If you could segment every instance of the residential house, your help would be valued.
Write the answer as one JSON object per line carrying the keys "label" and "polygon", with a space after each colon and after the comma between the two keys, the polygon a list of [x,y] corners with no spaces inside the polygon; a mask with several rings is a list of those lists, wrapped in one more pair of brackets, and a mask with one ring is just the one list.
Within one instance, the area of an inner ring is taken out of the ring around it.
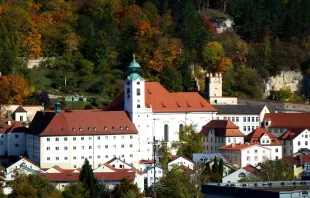
{"label": "residential house", "polygon": [[245,136],[233,122],[229,120],[213,120],[208,123],[202,127],[201,132],[203,135],[202,141],[204,142],[204,152],[207,153],[217,153],[220,147],[234,143],[243,144],[244,142],[244,136]]}
{"label": "residential house", "polygon": [[192,170],[194,170],[194,162],[191,160],[183,156],[171,156],[168,161],[168,168],[171,169],[175,165],[179,166],[183,166],[187,167]]}
{"label": "residential house", "polygon": [[224,156],[227,161],[235,165],[240,168],[244,167],[248,165],[256,166],[260,163],[267,159],[271,159],[271,149],[265,147],[258,144],[248,144],[250,143],[244,144],[236,144],[234,143],[229,145],[221,147],[218,151]]}
{"label": "residential house", "polygon": [[282,157],[282,143],[273,135],[265,129],[263,128],[257,128],[251,133],[245,137],[245,142],[247,142],[251,144],[258,144],[266,148],[269,148],[271,151],[271,160],[275,160],[283,158]]}
{"label": "residential house", "polygon": [[155,179],[155,186],[159,181],[161,177],[162,177],[164,173],[163,172],[163,168],[160,166],[156,165],[154,169],[154,166],[150,167],[149,166],[146,172],[147,176],[146,179],[147,177],[147,186],[145,187],[148,187],[153,186],[154,182],[154,177]]}
{"label": "residential house", "polygon": [[222,120],[231,120],[234,124],[238,126],[240,130],[243,134],[247,135],[251,132],[260,127],[261,123],[263,120],[265,113],[270,113],[270,112],[266,105],[213,105],[218,111],[216,118]]}
{"label": "residential house", "polygon": [[209,154],[203,153],[194,153],[193,156],[193,160],[196,165],[200,165],[204,164],[209,161],[212,161],[216,156],[219,160],[220,159],[226,160],[225,159],[220,153],[207,153]]}
{"label": "residential house", "polygon": [[8,181],[14,180],[16,173],[22,173],[27,175],[32,174],[36,174],[40,172],[41,172],[41,168],[38,166],[33,162],[27,158],[25,157],[22,158],[13,164],[6,168],[5,175],[5,180]]}
{"label": "residential house", "polygon": [[13,121],[8,121],[6,122],[0,122],[0,155],[16,156],[23,155],[25,150],[25,136],[26,128],[24,123],[23,122]]}
{"label": "residential house", "polygon": [[222,183],[230,183],[239,182],[241,179],[246,178],[251,178],[255,175],[252,174],[257,170],[254,166],[248,165],[244,167],[237,170],[226,176],[222,178]]}
{"label": "residential house", "polygon": [[139,157],[139,141],[138,132],[135,126],[131,121],[126,112],[122,111],[83,110],[69,111],[60,111],[60,104],[56,104],[55,112],[38,112],[30,125],[26,136],[27,152],[30,159],[41,166],[41,168],[50,168],[57,164],[66,169],[75,169],[82,166],[86,158],[89,160],[93,168],[97,167],[105,161],[114,157],[118,157],[130,164],[137,166]]}
{"label": "residential house", "polygon": [[306,149],[310,148],[310,132],[308,129],[300,128],[291,128],[293,129],[288,129],[281,135],[277,138],[282,142],[283,146],[283,155],[292,155],[302,149]]}
{"label": "residential house", "polygon": [[153,166],[154,162],[154,160],[139,160],[139,169],[138,167],[139,171],[146,173],[146,171],[149,167]]}

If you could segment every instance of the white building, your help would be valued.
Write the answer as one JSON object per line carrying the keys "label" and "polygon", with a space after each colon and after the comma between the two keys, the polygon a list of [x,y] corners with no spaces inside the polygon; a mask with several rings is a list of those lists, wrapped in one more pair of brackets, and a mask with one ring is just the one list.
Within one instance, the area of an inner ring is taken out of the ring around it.
{"label": "white building", "polygon": [[169,158],[168,163],[168,168],[170,171],[173,167],[173,166],[177,165],[178,166],[182,166],[182,165],[189,168],[189,169],[194,170],[194,162],[191,160],[183,156],[173,156]]}
{"label": "white building", "polygon": [[280,136],[277,138],[282,142],[283,146],[283,155],[291,155],[298,152],[300,149],[307,148],[309,149],[310,147],[310,131],[307,129],[289,129]]}
{"label": "white building", "polygon": [[281,159],[282,157],[282,143],[274,136],[263,128],[258,128],[251,133],[245,138],[245,142],[247,142],[251,144],[257,144],[269,149],[270,149],[271,153],[271,158],[269,159],[274,160]]}
{"label": "white building", "polygon": [[23,155],[25,150],[25,134],[26,128],[24,123],[22,122],[12,121],[8,121],[6,122],[0,122],[0,155],[16,156]]}
{"label": "white building", "polygon": [[219,148],[223,146],[235,143],[243,144],[244,142],[244,134],[240,131],[238,126],[235,125],[232,121],[228,120],[213,120],[208,123],[202,127],[201,132],[204,135],[202,140],[204,143],[204,152],[207,153],[217,153]]}
{"label": "white building", "polygon": [[18,173],[27,174],[25,175],[34,174],[41,172],[41,170],[39,166],[38,166],[33,162],[27,158],[25,157],[22,158],[7,168],[6,169],[5,180],[9,181],[14,180],[16,172]]}
{"label": "white building", "polygon": [[139,147],[141,154],[141,159],[152,159],[152,143],[154,135],[156,140],[163,141],[170,143],[179,139],[178,133],[185,125],[196,124],[196,130],[200,130],[202,126],[214,118],[216,113],[216,109],[210,105],[207,101],[196,92],[187,92],[171,93],[166,90],[163,86],[156,82],[146,82],[138,73],[140,66],[134,59],[133,62],[129,65],[128,70],[130,74],[124,81],[124,92],[107,106],[104,110],[109,111],[119,110],[128,112],[129,116],[139,132],[139,136],[140,140]]}
{"label": "white building", "polygon": [[[149,187],[153,185],[154,183],[154,166],[148,168],[146,173],[147,177],[146,176],[147,180],[147,187]],[[162,177],[164,173],[163,174],[163,169],[159,166],[156,165],[155,168],[155,186],[159,181],[161,177]]]}
{"label": "white building", "polygon": [[57,165],[67,169],[77,168],[82,166],[86,158],[90,161],[90,163],[94,168],[111,158],[116,157],[127,160],[126,162],[137,166],[139,155],[139,142],[138,131],[125,112],[95,110],[69,111],[60,111],[59,105],[54,112],[38,112],[29,127],[29,132],[26,136],[27,148],[26,148],[29,158],[36,163],[42,168],[49,168]]}
{"label": "white building", "polygon": [[215,118],[222,120],[222,119],[226,119],[230,120],[239,127],[240,131],[246,135],[255,130],[255,129],[260,127],[264,117],[265,113],[270,113],[269,109],[264,105],[212,105],[218,110],[217,117]]}
{"label": "white building", "polygon": [[252,174],[256,171],[256,168],[250,165],[248,165],[244,167],[237,170],[226,176],[222,178],[222,183],[231,183],[240,182],[238,181],[244,178],[251,178],[255,175]]}
{"label": "white building", "polygon": [[35,115],[37,111],[43,111],[44,109],[44,107],[39,105],[25,106],[17,105],[11,104],[13,105],[2,105],[0,108],[1,114],[1,118],[6,119],[10,118],[11,117],[16,121],[31,122]]}
{"label": "white building", "polygon": [[257,144],[234,144],[234,143],[229,145],[221,147],[218,151],[224,156],[227,161],[241,168],[246,166],[249,165],[256,166],[260,163],[267,159],[271,159],[271,149],[262,146]]}

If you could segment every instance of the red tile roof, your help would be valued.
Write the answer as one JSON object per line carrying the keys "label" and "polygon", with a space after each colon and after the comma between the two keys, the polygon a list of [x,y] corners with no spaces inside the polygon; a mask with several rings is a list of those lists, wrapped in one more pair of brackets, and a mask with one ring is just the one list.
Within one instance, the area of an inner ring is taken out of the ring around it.
{"label": "red tile roof", "polygon": [[310,162],[310,156],[305,154],[301,156],[302,161],[302,165],[303,164],[307,162]]}
{"label": "red tile roof", "polygon": [[280,140],[292,140],[297,137],[297,136],[301,133],[306,129],[288,129],[288,130],[277,138]]}
{"label": "red tile roof", "polygon": [[22,122],[15,121],[11,121],[11,123],[9,126],[7,122],[0,122],[0,133],[7,133],[5,132],[14,133],[22,133],[26,132],[26,128],[24,123]]}
{"label": "red tile roof", "polygon": [[[130,181],[133,181],[135,178],[135,172],[96,172],[95,175],[98,180],[113,181],[119,181],[124,178],[126,178]],[[37,174],[40,176],[49,180],[47,181],[54,182],[58,182],[62,181],[65,182],[78,181],[79,179],[79,174],[81,173],[70,173],[64,172],[66,173],[43,173]]]}
{"label": "red tile roof", "polygon": [[269,127],[272,128],[310,128],[310,121],[309,123],[310,117],[310,113],[266,113],[264,117],[264,120],[270,120],[271,122]]}
{"label": "red tile roof", "polygon": [[19,106],[13,113],[13,114],[17,112],[28,112],[21,106]]}
{"label": "red tile roof", "polygon": [[249,147],[253,146],[253,144],[235,144],[233,147],[232,144],[224,146],[223,146],[218,149],[221,150],[242,150]]}
{"label": "red tile roof", "polygon": [[195,171],[184,165],[181,165],[181,169],[182,169],[190,174],[195,174]]}
{"label": "red tile roof", "polygon": [[248,172],[252,173],[256,171],[257,169],[254,167],[250,165],[248,165],[242,168]]}
{"label": "red tile roof", "polygon": [[139,164],[153,164],[154,162],[154,160],[139,160]]}
{"label": "red tile roof", "polygon": [[285,156],[281,159],[285,164],[294,165],[299,165],[299,162],[298,157],[294,156]]}
{"label": "red tile roof", "polygon": [[192,160],[184,156],[172,155],[174,156],[169,157],[168,159],[168,163],[169,163],[179,158],[183,158],[193,163],[194,163]]}
{"label": "red tile roof", "polygon": [[72,111],[63,111],[57,115],[53,112],[38,112],[34,118],[30,126],[28,132],[33,133],[40,134],[40,136],[49,136],[68,135],[66,136],[75,135],[102,135],[125,134],[137,134],[138,132],[135,126],[131,121],[129,117],[126,112],[122,111],[113,111],[91,110],[76,110]]}
{"label": "red tile roof", "polygon": [[239,127],[235,125],[232,121],[228,120],[211,120],[211,121],[202,127],[201,132],[202,133],[206,135],[208,134],[211,129],[213,129],[215,130],[215,134],[216,136],[229,137],[241,137],[245,136],[239,129]]}
{"label": "red tile roof", "polygon": [[282,145],[280,141],[274,136],[269,132],[263,128],[258,128],[246,136],[245,141],[253,144],[261,144],[260,139],[262,136],[266,134],[270,139],[270,144],[263,144],[266,145]]}
{"label": "red tile roof", "polygon": [[[196,92],[185,92],[171,93],[166,90],[162,85],[157,82],[145,82],[145,106],[148,108],[152,107],[153,112],[216,112],[217,110],[212,106],[201,96]],[[111,111],[120,110],[124,110],[124,93],[122,92],[114,101],[104,108],[104,110]]]}

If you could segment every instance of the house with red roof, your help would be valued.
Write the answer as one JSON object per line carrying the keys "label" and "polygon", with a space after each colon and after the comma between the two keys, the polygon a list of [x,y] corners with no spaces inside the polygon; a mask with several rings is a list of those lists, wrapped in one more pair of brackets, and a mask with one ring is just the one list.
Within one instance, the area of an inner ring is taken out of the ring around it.
{"label": "house with red roof", "polygon": [[25,139],[26,127],[24,122],[14,121],[9,121],[11,120],[4,122],[0,122],[0,155],[16,156],[23,155],[25,150]]}
{"label": "house with red roof", "polygon": [[202,140],[204,144],[204,153],[217,153],[219,148],[223,146],[228,145],[233,143],[237,144],[243,144],[245,135],[240,131],[238,126],[235,125],[232,121],[228,120],[212,120],[202,127],[201,132],[203,136]]}
{"label": "house with red roof", "polygon": [[251,165],[256,167],[259,163],[263,162],[264,160],[271,159],[271,153],[272,155],[271,149],[258,144],[247,143],[245,144],[238,144],[232,143],[232,144],[219,148],[219,153],[220,153],[225,157],[226,161],[227,161],[240,168],[242,168],[248,165]]}
{"label": "house with red roof", "polygon": [[237,170],[226,176],[222,178],[222,183],[232,183],[239,182],[241,179],[246,178],[254,178],[254,174],[257,169],[254,166],[248,165],[244,167]]}
{"label": "house with red roof", "polygon": [[176,166],[180,166],[187,167],[187,171],[189,169],[194,170],[194,162],[190,159],[186,158],[188,157],[182,156],[178,156],[177,155],[169,157],[168,162],[168,168],[171,169],[172,169],[172,167],[176,165]]}
{"label": "house with red roof", "polygon": [[275,160],[283,158],[282,157],[282,144],[280,140],[279,140],[273,135],[264,128],[257,128],[251,133],[245,137],[245,142],[247,142],[251,144],[258,144],[265,147],[270,149],[271,151],[271,160]]}

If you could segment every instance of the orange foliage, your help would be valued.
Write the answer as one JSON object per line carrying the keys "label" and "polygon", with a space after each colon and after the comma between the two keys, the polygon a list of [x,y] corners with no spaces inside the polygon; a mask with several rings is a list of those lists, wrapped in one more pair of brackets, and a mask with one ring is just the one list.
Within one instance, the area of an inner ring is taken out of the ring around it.
{"label": "orange foliage", "polygon": [[134,34],[138,37],[140,36],[144,36],[145,33],[151,30],[151,28],[150,24],[144,21],[139,21],[136,25],[136,29],[137,29],[135,33]]}
{"label": "orange foliage", "polygon": [[29,58],[30,57],[41,57],[42,55],[42,48],[41,50],[42,41],[41,34],[36,27],[36,26],[33,21],[31,24],[31,29],[26,37],[25,41],[26,41],[28,53]]}
{"label": "orange foliage", "polygon": [[218,67],[216,68],[217,72],[224,72],[226,71],[233,66],[232,61],[230,58],[226,57],[224,57],[224,59],[223,57],[219,63]]}
{"label": "orange foliage", "polygon": [[6,14],[6,8],[4,6],[0,5],[0,21],[2,17],[2,16]]}
{"label": "orange foliage", "polygon": [[14,75],[7,75],[9,76],[5,76],[1,77],[0,82],[0,87],[5,89],[4,93],[1,93],[1,101],[2,103],[15,104],[21,104],[23,103],[25,98],[35,91],[34,90],[34,89],[28,86],[27,82],[25,80],[22,76]]}

